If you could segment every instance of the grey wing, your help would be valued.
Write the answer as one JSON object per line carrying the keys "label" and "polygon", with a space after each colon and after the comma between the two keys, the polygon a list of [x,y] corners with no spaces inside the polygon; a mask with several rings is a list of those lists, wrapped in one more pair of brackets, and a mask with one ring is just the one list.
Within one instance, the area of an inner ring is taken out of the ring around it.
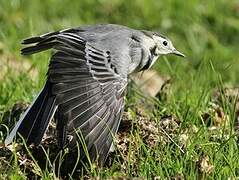
{"label": "grey wing", "polygon": [[124,107],[124,94],[127,84],[127,79],[123,79],[117,72],[117,68],[111,63],[111,52],[97,49],[93,47],[78,35],[69,31],[54,34],[42,39],[39,43],[34,46],[23,49],[23,52],[42,51],[36,48],[39,46],[44,50],[52,47],[58,51],[52,56],[48,73],[48,80],[52,85],[52,94],[56,96],[56,102],[58,106],[57,115],[58,118],[57,125],[59,140],[62,147],[65,143],[67,134],[74,134],[72,142],[78,139],[77,138],[76,131],[80,130],[80,134],[84,137],[89,154],[92,160],[97,159],[101,162],[104,162],[108,154],[113,141],[112,135],[116,133],[121,119]]}

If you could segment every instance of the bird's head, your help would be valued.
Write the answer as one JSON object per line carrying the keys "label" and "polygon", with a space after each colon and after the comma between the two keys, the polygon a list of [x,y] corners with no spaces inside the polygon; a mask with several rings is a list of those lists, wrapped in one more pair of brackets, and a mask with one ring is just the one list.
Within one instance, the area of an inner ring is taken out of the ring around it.
{"label": "bird's head", "polygon": [[166,37],[162,35],[161,34],[156,32],[144,31],[144,33],[152,38],[155,43],[155,47],[152,50],[154,55],[157,56],[165,55],[170,54],[174,54],[178,56],[185,57],[185,55],[177,50],[173,45],[171,41]]}
{"label": "bird's head", "polygon": [[158,55],[174,54],[178,56],[185,57],[185,55],[177,50],[173,45],[171,41],[167,38],[163,36],[155,34],[152,38],[153,38],[156,44],[155,54]]}
{"label": "bird's head", "polygon": [[160,33],[142,30],[141,32],[142,32],[149,38],[145,38],[144,41],[145,47],[146,49],[149,48],[149,54],[148,58],[143,59],[140,65],[140,71],[142,71],[150,68],[156,61],[160,56],[170,54],[174,54],[178,56],[185,57],[185,55],[177,50],[176,49],[173,45],[171,41],[166,37],[160,34]]}

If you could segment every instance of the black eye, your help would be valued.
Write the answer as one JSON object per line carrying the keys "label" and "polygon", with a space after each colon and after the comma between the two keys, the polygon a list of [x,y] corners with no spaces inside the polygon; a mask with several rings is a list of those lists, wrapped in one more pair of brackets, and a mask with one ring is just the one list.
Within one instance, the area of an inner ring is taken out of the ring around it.
{"label": "black eye", "polygon": [[168,45],[168,42],[167,41],[163,41],[163,45],[166,46]]}

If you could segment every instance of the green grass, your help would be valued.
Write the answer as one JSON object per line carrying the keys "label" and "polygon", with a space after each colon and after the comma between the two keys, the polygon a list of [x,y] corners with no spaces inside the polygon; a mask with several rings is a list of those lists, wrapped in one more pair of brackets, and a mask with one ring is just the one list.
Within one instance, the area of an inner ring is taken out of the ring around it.
{"label": "green grass", "polygon": [[[239,2],[235,0],[192,0],[188,1],[166,0],[162,1],[148,0],[125,1],[121,0],[90,0],[70,1],[64,0],[60,1],[54,0],[31,1],[23,0],[1,0],[0,5],[0,61],[7,59],[19,62],[20,68],[23,61],[28,62],[33,68],[38,70],[39,76],[32,78],[29,72],[18,73],[9,65],[0,66],[0,72],[3,68],[7,69],[5,76],[0,78],[0,122],[3,113],[18,101],[31,102],[44,83],[50,53],[39,54],[29,57],[22,57],[19,52],[21,40],[27,37],[65,28],[81,26],[86,24],[109,23],[123,24],[134,28],[160,31],[171,39],[177,48],[187,56],[184,60],[172,56],[160,58],[153,67],[161,74],[168,75],[172,78],[171,96],[163,102],[157,102],[158,108],[146,112],[158,122],[164,114],[172,114],[182,121],[173,139],[177,142],[180,135],[186,130],[193,126],[198,128],[197,133],[188,131],[190,142],[186,145],[184,154],[172,143],[151,148],[146,146],[139,135],[141,130],[131,133],[132,138],[136,141],[137,148],[132,150],[137,163],[126,161],[126,170],[122,167],[120,162],[116,160],[112,167],[90,170],[91,175],[103,178],[115,176],[125,176],[150,177],[159,176],[163,179],[181,175],[188,179],[202,178],[217,179],[234,178],[239,177],[239,145],[234,131],[235,113],[234,104],[226,99],[220,105],[228,118],[229,125],[220,127],[216,133],[218,139],[211,139],[212,135],[208,128],[202,121],[199,113],[208,111],[215,89],[222,89],[227,86],[234,87],[238,86],[239,82]],[[22,179],[27,175],[19,169],[19,165],[16,161],[7,172],[5,167],[0,165],[0,169],[12,179]],[[210,163],[214,168],[211,173],[200,173],[196,161],[204,155],[208,155]],[[41,176],[47,179],[53,178],[52,169],[42,170]],[[129,107],[127,111],[134,111],[131,105],[134,101],[128,100]],[[0,141],[5,136],[1,132]],[[211,120],[215,119],[212,114]]]}

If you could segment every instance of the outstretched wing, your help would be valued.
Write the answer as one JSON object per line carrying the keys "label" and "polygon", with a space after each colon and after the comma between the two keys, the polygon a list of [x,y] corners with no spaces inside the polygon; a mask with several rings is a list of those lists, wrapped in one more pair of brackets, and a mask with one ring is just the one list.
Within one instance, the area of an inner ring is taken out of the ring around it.
{"label": "outstretched wing", "polygon": [[67,134],[74,134],[72,142],[74,142],[77,138],[75,132],[79,129],[81,134],[84,137],[91,159],[99,158],[99,162],[104,162],[109,152],[113,139],[112,134],[116,133],[122,116],[124,105],[124,94],[127,84],[127,79],[122,78],[118,72],[117,68],[112,63],[111,52],[93,47],[76,33],[72,30],[68,30],[62,32],[52,33],[37,37],[25,40],[23,43],[27,44],[32,43],[37,43],[33,46],[27,47],[22,50],[22,54],[30,54],[51,48],[56,50],[55,54],[51,57],[48,74],[48,81],[53,85],[51,90],[53,95],[56,96],[56,102],[58,106],[57,115],[57,127],[59,134],[59,141],[62,147],[65,143]]}

